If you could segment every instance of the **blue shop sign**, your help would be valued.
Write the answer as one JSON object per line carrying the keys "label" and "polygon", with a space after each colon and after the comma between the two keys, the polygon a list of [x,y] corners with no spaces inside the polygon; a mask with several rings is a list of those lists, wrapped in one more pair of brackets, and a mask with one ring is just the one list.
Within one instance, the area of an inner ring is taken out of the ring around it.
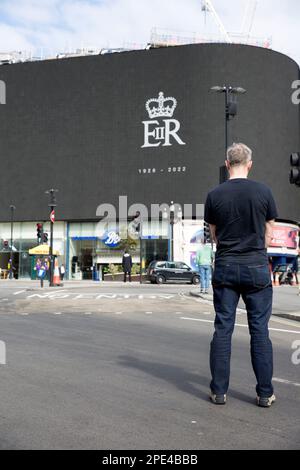
{"label": "blue shop sign", "polygon": [[101,239],[102,242],[106,245],[111,248],[117,247],[119,244],[121,240],[121,238],[118,233],[114,231],[109,231],[111,232],[106,232]]}

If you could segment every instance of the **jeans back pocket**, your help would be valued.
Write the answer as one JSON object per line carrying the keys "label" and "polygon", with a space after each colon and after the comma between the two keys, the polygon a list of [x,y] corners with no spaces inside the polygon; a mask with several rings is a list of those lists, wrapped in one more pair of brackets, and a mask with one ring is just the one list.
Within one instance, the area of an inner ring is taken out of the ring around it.
{"label": "jeans back pocket", "polygon": [[264,288],[268,287],[271,283],[271,277],[269,269],[270,268],[266,265],[261,265],[259,266],[248,266],[251,276],[253,284],[254,287],[263,289]]}

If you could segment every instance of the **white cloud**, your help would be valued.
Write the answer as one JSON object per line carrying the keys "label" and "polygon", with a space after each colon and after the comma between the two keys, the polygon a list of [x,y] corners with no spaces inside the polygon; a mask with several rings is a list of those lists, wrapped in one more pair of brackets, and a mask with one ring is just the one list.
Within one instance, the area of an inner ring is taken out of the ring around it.
{"label": "white cloud", "polygon": [[[0,17],[2,21],[0,32],[1,45],[2,50],[35,48],[58,52],[66,49],[87,46],[104,47],[108,45],[121,47],[126,43],[146,44],[149,40],[151,28],[156,27],[187,32],[198,32],[207,36],[218,36],[218,30],[210,14],[205,16],[201,9],[201,0],[42,0],[3,0],[0,5]],[[300,16],[297,12],[299,7],[297,0],[260,0],[253,23],[252,35],[267,38],[272,36],[274,49],[289,55],[300,63],[300,45],[294,38],[298,36],[300,28]],[[212,0],[215,7],[228,31],[240,30],[245,6],[248,0]]]}
{"label": "white cloud", "polygon": [[58,13],[59,0],[46,0],[42,1],[38,0],[2,0],[1,5],[1,10],[9,19],[9,20],[18,24],[30,26],[35,24],[41,28],[44,24],[48,24],[59,20]]}
{"label": "white cloud", "polygon": [[10,26],[10,25],[0,23],[0,38],[1,50],[0,52],[15,51],[31,50],[34,46],[31,42],[27,40],[24,30]]}

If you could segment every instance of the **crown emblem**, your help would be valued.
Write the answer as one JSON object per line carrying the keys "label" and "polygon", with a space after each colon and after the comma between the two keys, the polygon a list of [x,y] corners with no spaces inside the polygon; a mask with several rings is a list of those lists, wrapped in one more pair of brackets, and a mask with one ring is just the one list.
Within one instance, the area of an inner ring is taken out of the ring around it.
{"label": "crown emblem", "polygon": [[148,100],[145,106],[150,118],[151,119],[159,117],[172,117],[174,112],[177,105],[177,100],[173,97],[164,97],[164,92],[159,92],[158,98],[153,98]]}

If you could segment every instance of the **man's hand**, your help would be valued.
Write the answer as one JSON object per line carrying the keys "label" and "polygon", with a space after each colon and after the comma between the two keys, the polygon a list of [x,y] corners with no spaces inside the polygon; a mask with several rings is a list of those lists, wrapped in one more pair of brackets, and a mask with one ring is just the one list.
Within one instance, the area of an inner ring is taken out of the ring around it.
{"label": "man's hand", "polygon": [[275,220],[272,220],[267,222],[266,221],[265,239],[265,247],[267,248],[270,246],[272,238],[273,238],[273,230],[275,222]]}
{"label": "man's hand", "polygon": [[217,244],[216,233],[216,225],[213,225],[209,224],[211,236],[213,241]]}

